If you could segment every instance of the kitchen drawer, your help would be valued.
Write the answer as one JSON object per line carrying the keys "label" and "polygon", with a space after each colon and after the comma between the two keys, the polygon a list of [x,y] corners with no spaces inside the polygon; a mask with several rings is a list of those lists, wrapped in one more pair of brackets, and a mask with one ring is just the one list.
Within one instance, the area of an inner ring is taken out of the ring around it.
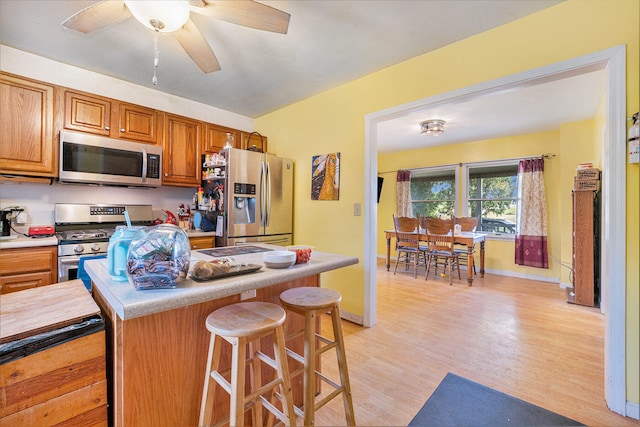
{"label": "kitchen drawer", "polygon": [[215,247],[214,242],[214,236],[200,236],[198,237],[189,237],[191,248],[191,250],[195,250],[211,248]]}
{"label": "kitchen drawer", "polygon": [[4,249],[0,251],[0,276],[46,271],[57,270],[57,246],[50,246],[48,247],[34,247],[26,248]]}
{"label": "kitchen drawer", "polygon": [[49,285],[55,283],[56,281],[51,272],[47,271],[48,272],[40,272],[7,276],[0,277],[0,294],[5,294],[31,288]]}

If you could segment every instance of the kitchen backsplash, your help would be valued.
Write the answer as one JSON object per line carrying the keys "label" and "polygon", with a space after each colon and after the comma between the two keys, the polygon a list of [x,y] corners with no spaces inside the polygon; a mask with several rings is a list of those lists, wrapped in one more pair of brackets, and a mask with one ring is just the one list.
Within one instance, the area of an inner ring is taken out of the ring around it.
{"label": "kitchen backsplash", "polygon": [[175,214],[178,207],[181,203],[188,205],[193,195],[194,189],[190,188],[166,187],[143,189],[118,187],[65,184],[55,182],[51,185],[35,183],[0,183],[0,209],[10,206],[20,206],[26,208],[27,216],[27,225],[54,225],[54,207],[56,203],[133,204],[144,204],[153,206],[155,216],[164,219],[162,211],[166,209]]}

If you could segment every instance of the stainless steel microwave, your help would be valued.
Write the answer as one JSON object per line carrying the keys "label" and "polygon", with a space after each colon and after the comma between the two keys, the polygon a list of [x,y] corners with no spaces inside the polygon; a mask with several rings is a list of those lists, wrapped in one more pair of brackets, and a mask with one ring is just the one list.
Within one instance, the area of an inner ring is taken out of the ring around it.
{"label": "stainless steel microwave", "polygon": [[162,147],[103,137],[96,135],[65,131],[60,131],[59,181],[70,183],[84,183],[104,185],[155,187],[161,187]]}

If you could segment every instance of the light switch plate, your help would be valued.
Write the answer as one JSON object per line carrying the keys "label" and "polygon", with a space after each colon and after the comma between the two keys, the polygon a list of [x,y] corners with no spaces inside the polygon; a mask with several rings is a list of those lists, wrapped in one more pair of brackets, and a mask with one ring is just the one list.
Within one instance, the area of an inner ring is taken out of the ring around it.
{"label": "light switch plate", "polygon": [[359,203],[354,203],[354,216],[361,216],[361,204]]}

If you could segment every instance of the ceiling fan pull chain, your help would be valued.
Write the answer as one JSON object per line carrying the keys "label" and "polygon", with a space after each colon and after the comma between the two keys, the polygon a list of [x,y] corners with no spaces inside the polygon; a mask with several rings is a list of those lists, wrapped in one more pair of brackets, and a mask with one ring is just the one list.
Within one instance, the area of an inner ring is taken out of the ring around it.
{"label": "ceiling fan pull chain", "polygon": [[157,71],[159,64],[159,52],[158,43],[159,31],[155,30],[157,31],[154,31],[154,69],[152,81],[153,85],[157,85],[158,81],[157,76]]}

